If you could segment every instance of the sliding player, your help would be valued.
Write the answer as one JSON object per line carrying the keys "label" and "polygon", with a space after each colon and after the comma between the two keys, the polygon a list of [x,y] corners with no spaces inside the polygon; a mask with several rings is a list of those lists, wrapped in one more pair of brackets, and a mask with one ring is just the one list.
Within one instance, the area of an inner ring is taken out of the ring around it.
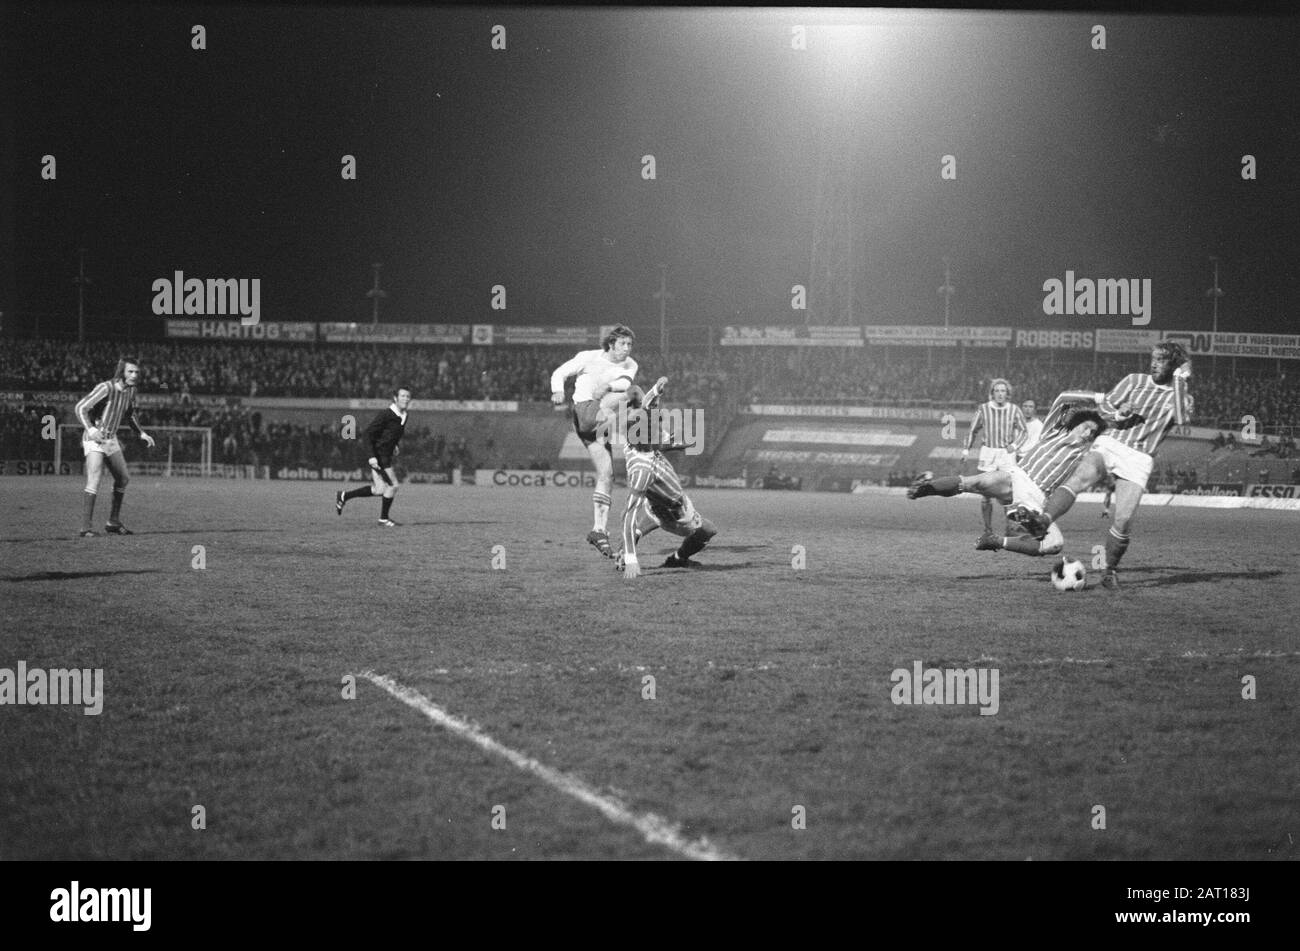
{"label": "sliding player", "polygon": [[83,497],[83,510],[80,537],[94,537],[98,534],[92,528],[93,513],[104,466],[108,466],[114,481],[113,496],[110,514],[105,530],[108,534],[127,535],[135,534],[122,524],[120,516],[125,490],[129,480],[125,459],[116,434],[120,425],[126,421],[149,448],[155,445],[154,439],[142,429],[135,415],[134,404],[140,372],[138,361],[132,357],[122,357],[118,362],[112,379],[100,383],[84,398],[76,404],[75,413],[84,430],[82,446],[85,457],[86,488]]}
{"label": "sliding player", "polygon": [[613,474],[613,449],[605,434],[598,432],[599,399],[611,390],[627,391],[634,381],[638,365],[630,356],[635,336],[630,328],[619,325],[612,328],[602,340],[602,349],[582,351],[556,369],[551,376],[552,401],[557,409],[563,409],[565,384],[568,379],[576,376],[573,395],[572,418],[575,431],[589,453],[596,470],[596,485],[592,496],[594,512],[593,527],[586,540],[607,557],[613,557],[607,530],[608,515],[612,500]]}
{"label": "sliding player", "polygon": [[[1069,476],[1078,462],[1091,448],[1097,435],[1107,427],[1098,411],[1071,402],[1064,394],[1055,402],[1044,423],[1043,435],[1020,463],[974,476],[950,476],[935,478],[931,472],[923,473],[909,488],[907,495],[910,500],[931,495],[954,496],[964,492],[978,493],[988,499],[996,499],[1006,505],[1041,507],[1045,498]],[[976,550],[1009,550],[1029,555],[1058,554],[1065,542],[1058,528],[1052,527],[1043,538],[999,536],[988,530],[976,541]]]}
{"label": "sliding player", "polygon": [[627,444],[624,449],[629,497],[623,520],[622,548],[615,557],[616,566],[629,580],[641,574],[635,543],[659,526],[684,539],[678,549],[667,557],[661,567],[694,567],[691,556],[701,551],[717,533],[716,527],[696,511],[671,464],[661,450],[671,443],[671,434],[660,431],[652,407],[663,379],[644,399],[638,388],[633,388],[622,412],[626,414]]}
{"label": "sliding player", "polygon": [[1078,494],[1109,475],[1115,479],[1113,523],[1105,542],[1106,566],[1102,584],[1109,589],[1118,589],[1117,566],[1129,544],[1131,525],[1151,475],[1155,451],[1173,425],[1181,425],[1191,418],[1194,401],[1189,391],[1191,365],[1184,346],[1168,340],[1153,347],[1149,373],[1127,374],[1109,393],[1074,393],[1065,395],[1095,400],[1103,417],[1112,422],[1111,431],[1098,438],[1091,451],[1084,455],[1071,477],[1050,494],[1041,513],[1031,509],[1010,513],[1010,517],[1022,523],[1036,538],[1043,538],[1072,506]]}
{"label": "sliding player", "polygon": [[[1021,409],[1009,401],[1012,391],[1008,380],[995,377],[989,387],[989,401],[980,405],[974,417],[962,454],[963,462],[967,458],[977,436],[982,433],[983,444],[979,453],[978,470],[981,474],[996,471],[1015,464],[1015,447],[1027,437],[1026,421]],[[986,496],[981,503],[981,513],[986,534],[992,534],[992,499]]]}
{"label": "sliding player", "polygon": [[335,498],[336,513],[341,516],[346,502],[359,497],[382,496],[381,511],[378,524],[383,527],[396,527],[400,524],[388,518],[398,486],[393,460],[406,425],[412,393],[408,387],[398,387],[393,396],[393,402],[373,419],[365,431],[365,439],[371,453],[367,461],[373,483],[346,492],[338,491]]}

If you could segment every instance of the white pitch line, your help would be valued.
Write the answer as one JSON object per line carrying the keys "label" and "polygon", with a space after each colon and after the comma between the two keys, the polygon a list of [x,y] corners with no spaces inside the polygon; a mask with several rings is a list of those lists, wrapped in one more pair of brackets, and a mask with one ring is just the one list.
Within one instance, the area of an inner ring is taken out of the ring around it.
{"label": "white pitch line", "polygon": [[636,814],[615,798],[600,793],[582,781],[545,765],[530,757],[503,745],[470,723],[448,712],[418,692],[372,671],[364,671],[360,675],[446,729],[487,751],[502,757],[515,766],[538,777],[559,791],[596,809],[612,821],[636,829],[647,842],[663,846],[688,858],[706,861],[734,861],[739,859],[720,850],[703,837],[690,842],[683,838],[674,824],[652,813]]}

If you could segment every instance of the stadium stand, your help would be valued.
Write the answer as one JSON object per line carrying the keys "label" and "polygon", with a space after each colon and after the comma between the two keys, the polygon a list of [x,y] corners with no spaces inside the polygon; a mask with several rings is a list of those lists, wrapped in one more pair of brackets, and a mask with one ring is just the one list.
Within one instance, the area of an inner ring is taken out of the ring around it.
{"label": "stadium stand", "polygon": [[[168,405],[141,409],[146,425],[209,426],[214,430],[214,461],[230,464],[354,466],[358,446],[339,437],[339,411],[264,404],[276,398],[348,399],[381,397],[398,382],[415,389],[417,414],[403,447],[406,467],[448,472],[454,466],[518,468],[582,466],[582,458],[566,458],[567,415],[548,410],[550,372],[573,353],[572,347],[379,346],[196,341],[149,341],[126,344],[9,338],[0,353],[0,388],[8,396],[0,417],[0,458],[38,458],[49,453],[37,424],[47,414],[72,423],[71,404],[41,395],[83,393],[106,375],[119,349],[135,353],[145,370],[140,392],[171,397]],[[643,381],[670,376],[672,405],[706,409],[705,454],[683,460],[682,471],[710,471],[719,476],[766,474],[772,466],[812,487],[844,487],[854,479],[899,484],[921,469],[934,468],[952,444],[936,442],[934,422],[849,424],[810,417],[753,417],[747,410],[754,404],[888,407],[961,413],[985,398],[989,378],[1006,375],[1015,385],[1014,399],[1034,398],[1043,407],[1062,389],[1100,389],[1145,366],[1141,356],[1045,355],[1033,352],[947,353],[900,356],[867,348],[726,347],[661,354],[645,345],[636,351]],[[1233,371],[1226,359],[1214,370],[1202,359],[1196,367],[1196,426],[1219,429],[1218,440],[1171,438],[1161,450],[1161,479],[1181,483],[1290,478],[1300,423],[1300,383],[1267,360]],[[518,401],[518,413],[483,413],[420,409],[431,400]],[[1238,436],[1244,417],[1251,416],[1264,442],[1241,445]],[[816,438],[799,438],[801,426]]]}

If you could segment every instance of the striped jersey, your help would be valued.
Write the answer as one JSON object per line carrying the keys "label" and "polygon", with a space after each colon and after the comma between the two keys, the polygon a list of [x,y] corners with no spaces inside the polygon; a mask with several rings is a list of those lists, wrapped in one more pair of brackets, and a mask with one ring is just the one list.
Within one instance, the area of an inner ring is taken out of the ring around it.
{"label": "striped jersey", "polygon": [[635,514],[634,493],[643,493],[654,513],[678,511],[684,496],[684,491],[679,478],[669,461],[659,452],[641,450],[628,445],[624,450],[629,494],[629,502],[623,525],[623,545],[625,552],[635,552]]}
{"label": "striped jersey", "polygon": [[93,427],[102,431],[106,438],[113,438],[123,422],[127,423],[139,434],[142,430],[134,415],[135,386],[118,385],[116,379],[99,383],[89,394],[76,404],[75,413],[82,426],[87,430]]}
{"label": "striped jersey", "polygon": [[1123,407],[1133,414],[1133,420],[1114,422],[1107,431],[1108,435],[1125,445],[1152,456],[1172,426],[1186,423],[1192,416],[1193,400],[1185,380],[1175,377],[1169,385],[1157,384],[1149,373],[1135,373],[1125,377],[1102,399],[1101,410],[1109,417]]}
{"label": "striped jersey", "polygon": [[1041,421],[1042,435],[1027,451],[1019,464],[1026,475],[1048,495],[1066,480],[1082,456],[1092,448],[1092,439],[1071,443],[1070,430],[1063,429],[1069,415],[1079,408],[1079,403],[1066,398],[1064,394],[1055,400],[1046,417]]}
{"label": "striped jersey", "polygon": [[613,382],[621,377],[627,377],[629,387],[634,380],[639,365],[630,356],[618,363],[611,362],[607,356],[607,352],[601,349],[582,351],[555,370],[551,378],[551,393],[563,393],[566,379],[576,376],[573,398],[574,403],[593,400],[596,388]]}
{"label": "striped jersey", "polygon": [[684,494],[681,482],[670,462],[659,452],[642,450],[629,445],[625,449],[625,459],[627,470],[627,481],[629,492],[643,492],[653,507],[659,508],[676,506]]}
{"label": "striped jersey", "polygon": [[1070,430],[1057,429],[1051,431],[1029,450],[1019,464],[1026,475],[1048,495],[1064,482],[1074,469],[1079,459],[1092,448],[1092,439],[1084,439],[1074,442]]}
{"label": "striped jersey", "polygon": [[967,449],[972,448],[977,435],[983,430],[984,445],[997,449],[1011,449],[1017,443],[1017,433],[1023,435],[1026,431],[1024,415],[1019,406],[1009,401],[999,406],[991,400],[979,406],[974,418],[966,444]]}

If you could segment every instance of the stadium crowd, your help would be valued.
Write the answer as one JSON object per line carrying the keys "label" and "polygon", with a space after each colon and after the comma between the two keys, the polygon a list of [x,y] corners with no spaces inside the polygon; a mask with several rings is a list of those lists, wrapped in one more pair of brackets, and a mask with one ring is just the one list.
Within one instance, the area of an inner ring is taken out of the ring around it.
{"label": "stadium crowd", "polygon": [[[868,402],[880,405],[934,405],[968,407],[986,399],[989,378],[1004,375],[1015,385],[1014,399],[1034,398],[1044,410],[1056,393],[1068,389],[1109,387],[1125,374],[1145,369],[1140,354],[1060,362],[1040,351],[970,351],[967,357],[941,347],[922,357],[914,351],[905,357],[879,348],[716,347],[711,353],[695,350],[662,355],[647,346],[633,352],[646,385],[662,374],[670,377],[673,403],[708,407],[722,415],[753,402]],[[349,397],[381,395],[397,382],[413,388],[417,402],[436,399],[546,401],[550,395],[550,373],[573,354],[573,349],[550,346],[366,346],[169,341],[130,344],[127,348],[142,362],[141,392],[173,394],[183,402],[189,394],[240,397]],[[1252,362],[1253,368],[1234,373],[1229,360],[1219,360],[1216,372],[1202,359],[1195,370],[1196,424],[1222,427],[1249,414],[1261,432],[1300,427],[1300,377],[1275,372],[1274,363]],[[9,339],[0,351],[0,390],[87,391],[108,374],[122,345],[42,339]]]}

